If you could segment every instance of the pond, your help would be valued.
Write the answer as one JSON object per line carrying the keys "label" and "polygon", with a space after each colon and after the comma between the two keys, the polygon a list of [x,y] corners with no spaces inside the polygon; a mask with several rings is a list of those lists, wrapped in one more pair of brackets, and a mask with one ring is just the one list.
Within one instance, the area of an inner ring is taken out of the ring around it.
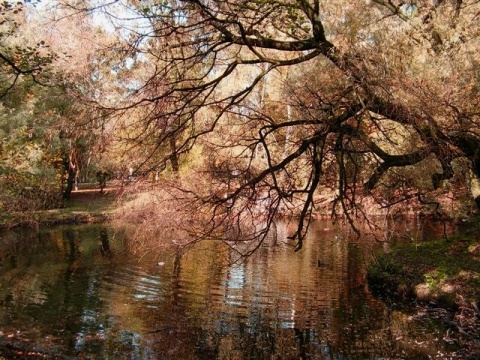
{"label": "pond", "polygon": [[235,250],[216,242],[202,242],[185,251],[180,251],[174,246],[159,247],[154,251],[133,255],[129,248],[129,239],[122,233],[100,225],[58,227],[36,231],[13,231],[0,234],[0,357],[34,358],[129,359],[335,359],[440,358],[449,354],[442,341],[442,329],[431,319],[418,319],[413,313],[388,305],[371,295],[365,280],[366,265],[370,260],[371,243],[350,240],[325,223],[316,221],[312,226],[303,249],[296,254],[286,239],[286,224],[278,224],[276,236],[245,261],[235,261]]}

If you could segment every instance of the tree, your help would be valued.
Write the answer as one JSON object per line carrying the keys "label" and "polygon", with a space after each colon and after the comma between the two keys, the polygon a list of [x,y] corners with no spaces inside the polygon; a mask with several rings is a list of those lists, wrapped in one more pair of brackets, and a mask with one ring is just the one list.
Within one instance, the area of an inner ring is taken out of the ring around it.
{"label": "tree", "polygon": [[15,2],[5,1],[0,4],[0,77],[2,81],[2,85],[0,88],[0,97],[2,97],[16,85],[21,77],[28,77],[33,83],[42,84],[48,84],[48,66],[55,60],[56,55],[50,52],[44,40],[40,40],[33,43],[24,37],[21,30],[24,30],[25,19],[24,12],[24,3],[20,1]]}
{"label": "tree", "polygon": [[[2,31],[0,35],[0,76],[3,80],[0,98],[0,185],[2,192],[0,207],[7,211],[50,208],[61,205],[61,194],[66,200],[80,178],[87,179],[89,165],[98,166],[95,162],[95,157],[104,152],[106,140],[105,117],[83,102],[86,93],[90,98],[95,94],[95,90],[104,79],[104,72],[99,71],[97,64],[103,60],[101,52],[94,55],[96,48],[90,44],[88,48],[80,54],[68,55],[69,46],[86,47],[84,43],[92,39],[78,35],[92,29],[83,21],[74,22],[71,17],[63,22],[59,20],[53,21],[47,9],[40,9],[31,3],[24,5],[20,2],[15,4],[6,2],[2,4]],[[94,34],[103,45],[109,41],[100,31]],[[90,178],[95,179],[95,171],[91,171]],[[62,39],[57,34],[60,24]],[[47,28],[44,21],[50,21]]]}
{"label": "tree", "polygon": [[[185,0],[178,2],[129,2],[128,16],[141,25],[128,33],[125,51],[149,64],[149,73],[144,75],[123,105],[106,107],[111,111],[156,108],[145,112],[142,122],[147,136],[156,144],[155,150],[175,139],[173,153],[182,154],[201,142],[207,152],[230,164],[210,163],[213,194],[195,191],[200,207],[208,205],[213,216],[210,227],[202,226],[199,236],[213,233],[216,228],[251,225],[237,234],[245,239],[265,236],[277,213],[299,206],[298,226],[292,235],[300,250],[320,189],[333,186],[337,191],[332,203],[333,213],[340,211],[350,222],[367,211],[362,204],[363,199],[371,198],[381,209],[415,199],[421,204],[432,203],[454,178],[468,173],[466,184],[480,208],[479,78],[478,47],[480,2],[474,0],[400,2],[383,0],[349,1],[292,0],[287,2],[252,0],[207,1]],[[293,74],[274,91],[283,91],[283,111],[276,100],[266,104],[257,100],[265,80],[273,79],[280,70]],[[222,144],[210,141],[216,137],[226,139]],[[156,124],[160,119],[164,124],[160,133]],[[228,191],[218,192],[226,183]],[[257,161],[260,149],[264,160]],[[261,224],[254,219],[263,214]],[[295,174],[299,171],[303,174],[299,180]]]}
{"label": "tree", "polygon": [[0,105],[0,205],[3,212],[31,210],[56,207],[60,205],[60,198],[61,190],[58,175],[51,163],[50,158],[46,153],[46,145],[50,143],[52,139],[48,135],[49,123],[36,124],[37,106],[37,96],[40,96],[41,90],[46,88],[31,86],[33,85],[24,79],[20,81],[1,98]]}
{"label": "tree", "polygon": [[[111,46],[112,36],[105,30],[95,25],[91,17],[73,13],[54,4],[47,3],[40,6],[30,13],[28,25],[36,31],[31,37],[41,37],[57,55],[51,65],[55,71],[55,84],[38,99],[38,118],[43,122],[50,124],[50,133],[55,140],[50,142],[48,151],[63,174],[64,198],[68,199],[73,189],[77,186],[79,181],[95,181],[97,171],[105,172],[109,169],[111,161],[106,156],[107,144],[110,137],[105,113],[90,105],[107,90],[110,94],[105,97],[114,101],[115,84],[108,80],[112,73],[119,74],[118,65],[111,62],[108,55],[102,49]],[[115,60],[118,56],[112,56]]]}

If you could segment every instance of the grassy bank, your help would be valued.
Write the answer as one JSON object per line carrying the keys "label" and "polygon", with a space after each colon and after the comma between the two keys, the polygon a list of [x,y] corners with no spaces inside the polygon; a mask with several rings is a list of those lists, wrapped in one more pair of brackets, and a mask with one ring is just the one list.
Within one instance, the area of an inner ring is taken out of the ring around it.
{"label": "grassy bank", "polygon": [[393,298],[397,302],[410,302],[414,301],[422,308],[432,312],[436,309],[447,309],[443,314],[448,339],[461,349],[468,359],[480,357],[480,221],[475,221],[462,234],[446,239],[421,242],[412,242],[397,244],[389,251],[379,257],[368,269],[368,281],[373,292],[380,296]]}
{"label": "grassy bank", "polygon": [[379,258],[369,269],[369,281],[371,286],[378,291],[383,291],[406,298],[414,298],[423,302],[433,302],[452,307],[464,306],[480,300],[480,242],[474,238],[465,237],[452,239],[448,241],[443,239],[425,242],[403,244],[396,246],[390,251]]}
{"label": "grassy bank", "polygon": [[42,211],[28,211],[0,215],[0,228],[11,228],[19,226],[28,227],[34,227],[44,225],[67,224],[72,224],[102,222],[108,220],[116,204],[116,200],[118,192],[117,188],[107,188],[102,195],[98,189],[83,189],[72,192],[70,199],[66,200],[62,208]]}

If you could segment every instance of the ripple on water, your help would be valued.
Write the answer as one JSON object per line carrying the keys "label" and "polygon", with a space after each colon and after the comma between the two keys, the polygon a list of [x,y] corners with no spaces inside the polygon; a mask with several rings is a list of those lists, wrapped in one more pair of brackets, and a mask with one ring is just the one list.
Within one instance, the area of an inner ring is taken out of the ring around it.
{"label": "ripple on water", "polygon": [[113,300],[116,298],[122,298],[125,300],[136,300],[150,302],[157,302],[163,300],[165,296],[166,281],[158,274],[151,274],[141,267],[132,265],[113,269],[105,274],[103,278],[103,287],[104,291],[103,296],[107,299]]}

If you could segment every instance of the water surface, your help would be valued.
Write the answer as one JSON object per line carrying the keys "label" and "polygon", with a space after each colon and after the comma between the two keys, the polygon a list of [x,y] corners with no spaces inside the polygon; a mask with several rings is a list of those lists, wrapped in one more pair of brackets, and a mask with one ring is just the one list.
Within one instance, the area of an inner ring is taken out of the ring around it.
{"label": "water surface", "polygon": [[[39,354],[64,358],[105,359],[406,359],[449,356],[442,342],[442,333],[435,323],[394,309],[371,295],[365,280],[365,266],[370,260],[371,244],[351,241],[327,224],[319,222],[312,227],[303,250],[295,254],[286,237],[286,225],[279,224],[276,236],[250,258],[242,262],[235,261],[235,250],[214,242],[199,243],[187,252],[178,250],[174,245],[161,247],[147,253],[133,255],[129,250],[129,239],[119,232],[97,225],[52,228],[39,231],[17,231],[0,234],[0,355],[5,355],[7,347],[35,351]],[[157,242],[171,243],[167,234]]]}

